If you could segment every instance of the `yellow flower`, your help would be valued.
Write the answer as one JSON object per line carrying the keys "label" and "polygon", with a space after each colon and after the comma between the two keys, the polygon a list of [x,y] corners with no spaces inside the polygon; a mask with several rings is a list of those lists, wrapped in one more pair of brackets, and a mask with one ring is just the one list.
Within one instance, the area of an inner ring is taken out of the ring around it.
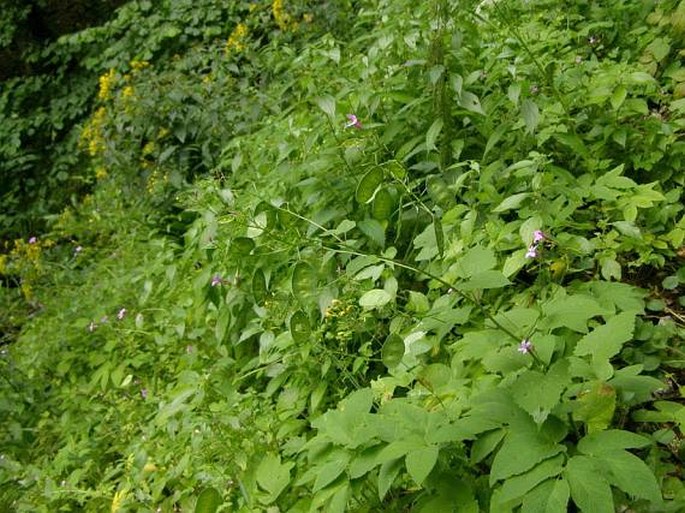
{"label": "yellow flower", "polygon": [[134,71],[140,71],[150,66],[150,64],[148,61],[144,61],[132,60],[129,64]]}
{"label": "yellow flower", "polygon": [[108,177],[108,173],[105,167],[101,166],[98,166],[95,170],[95,175],[98,180],[103,180]]}
{"label": "yellow flower", "polygon": [[243,23],[239,23],[234,29],[230,35],[227,41],[226,45],[225,50],[227,54],[231,53],[234,50],[238,52],[244,50],[245,46],[244,41],[248,34],[248,30],[247,26]]}
{"label": "yellow flower", "polygon": [[131,98],[135,96],[134,88],[130,85],[123,88],[122,93],[123,98]]}
{"label": "yellow flower", "polygon": [[99,87],[98,98],[103,101],[105,101],[111,98],[111,91],[116,79],[116,71],[112,68],[106,73],[99,77]]}
{"label": "yellow flower", "polygon": [[273,0],[272,6],[272,10],[273,16],[280,30],[287,31],[289,27],[291,21],[291,17],[284,9],[282,0]]}

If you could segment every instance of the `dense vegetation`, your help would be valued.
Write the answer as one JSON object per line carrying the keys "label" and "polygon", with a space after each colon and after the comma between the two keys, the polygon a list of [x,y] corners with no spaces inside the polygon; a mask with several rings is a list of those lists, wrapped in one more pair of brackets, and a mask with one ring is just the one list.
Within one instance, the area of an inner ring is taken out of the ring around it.
{"label": "dense vegetation", "polygon": [[16,54],[0,90],[0,172],[2,191],[0,274],[0,510],[23,512],[291,512],[548,513],[677,512],[685,510],[682,458],[685,454],[685,294],[685,220],[682,191],[685,176],[685,2],[670,1],[446,0],[269,1],[147,0],[111,2],[76,31],[55,30],[38,43],[24,37],[33,4],[8,1],[0,33],[0,51]]}

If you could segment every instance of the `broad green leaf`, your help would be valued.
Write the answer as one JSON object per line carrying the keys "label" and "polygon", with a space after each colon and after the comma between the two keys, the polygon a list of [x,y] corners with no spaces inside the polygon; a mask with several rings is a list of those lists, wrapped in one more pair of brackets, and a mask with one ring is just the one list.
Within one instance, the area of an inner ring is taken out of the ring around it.
{"label": "broad green leaf", "polygon": [[557,404],[570,379],[567,369],[568,365],[565,360],[561,360],[550,369],[547,374],[534,370],[527,370],[521,374],[512,387],[512,394],[515,402],[532,416],[536,423],[541,424]]}
{"label": "broad green leaf", "polygon": [[382,183],[384,179],[384,173],[382,168],[378,167],[374,167],[363,176],[357,187],[355,195],[356,201],[361,204],[365,204],[371,201]]}
{"label": "broad green leaf", "polygon": [[488,432],[478,437],[472,446],[470,457],[472,463],[478,463],[492,453],[502,440],[506,432],[505,430],[500,428]]}
{"label": "broad green leaf", "polygon": [[257,304],[261,304],[266,297],[267,291],[266,278],[264,273],[261,269],[257,269],[253,275],[252,284],[252,289],[253,295]]}
{"label": "broad green leaf", "polygon": [[381,221],[389,219],[395,210],[395,204],[393,196],[387,188],[381,188],[376,193],[373,199],[372,210],[372,216],[377,220]]}
{"label": "broad green leaf", "polygon": [[372,309],[379,308],[385,305],[392,300],[392,296],[386,291],[382,289],[374,289],[365,293],[359,300],[359,304],[364,308]]}
{"label": "broad green leaf", "polygon": [[349,474],[352,479],[356,479],[366,474],[378,465],[378,458],[379,454],[384,447],[384,445],[378,445],[368,448],[367,448],[360,452],[357,452],[349,467]]}
{"label": "broad green leaf", "polygon": [[445,249],[444,238],[444,234],[442,224],[440,218],[434,216],[433,221],[433,227],[434,225],[436,243],[438,251],[438,255],[442,258],[444,254]]}
{"label": "broad green leaf", "polygon": [[301,310],[298,310],[291,316],[289,325],[292,338],[296,343],[300,344],[308,342],[311,331],[309,316]]}
{"label": "broad green leaf", "polygon": [[619,450],[631,448],[641,448],[651,444],[650,439],[642,435],[628,431],[612,429],[590,434],[581,439],[578,444],[578,450],[587,455],[592,455],[600,457],[607,452],[613,453]]}
{"label": "broad green leaf", "polygon": [[550,330],[559,327],[567,327],[577,332],[588,333],[588,320],[596,316],[606,314],[608,309],[602,307],[594,298],[583,295],[574,295],[555,299],[548,303],[543,305],[543,316],[540,323],[540,328]]}
{"label": "broad green leaf", "polygon": [[458,288],[463,291],[469,291],[479,289],[488,289],[501,288],[510,285],[511,283],[504,275],[502,272],[494,270],[485,271],[476,273],[466,281],[462,283],[460,283]]}
{"label": "broad green leaf", "polygon": [[633,72],[628,75],[629,81],[634,84],[643,84],[654,83],[655,81],[654,77],[648,73],[644,72]]}
{"label": "broad green leaf", "polygon": [[220,493],[214,488],[210,487],[203,490],[198,497],[194,511],[196,513],[215,513],[218,508],[223,502]]}
{"label": "broad green leaf", "polygon": [[584,456],[574,456],[568,461],[564,474],[570,486],[571,497],[582,513],[615,513],[612,493],[609,484],[602,474],[601,469],[594,464],[591,458]]}
{"label": "broad green leaf", "polygon": [[227,306],[223,306],[219,311],[215,328],[215,335],[217,342],[222,343],[224,340],[228,327],[230,323],[230,310]]}
{"label": "broad green leaf", "polygon": [[537,105],[533,101],[529,99],[524,99],[521,104],[521,113],[523,117],[526,128],[526,133],[533,133],[535,130],[539,122],[539,110]]}
{"label": "broad green leaf", "polygon": [[256,245],[253,239],[246,237],[237,237],[231,241],[231,250],[239,255],[246,255],[250,254]]}
{"label": "broad green leaf", "polygon": [[437,118],[431,125],[426,134],[426,150],[431,151],[437,149],[435,144],[440,133],[443,127],[444,123],[442,118]]}
{"label": "broad green leaf", "polygon": [[299,261],[294,265],[291,283],[292,291],[294,296],[298,298],[305,298],[315,291],[317,279],[314,269],[311,265],[303,261]]}
{"label": "broad green leaf", "polygon": [[508,197],[503,200],[498,206],[493,209],[493,212],[497,213],[504,212],[508,210],[519,208],[521,204],[526,199],[531,196],[531,193],[519,193]]}
{"label": "broad green leaf", "polygon": [[316,492],[331,483],[341,475],[345,470],[349,462],[349,456],[343,458],[341,453],[336,460],[328,462],[317,470],[317,477],[313,487],[312,491]]}
{"label": "broad green leaf", "polygon": [[506,502],[516,499],[522,498],[525,494],[544,481],[560,474],[563,470],[565,459],[564,455],[559,455],[543,461],[525,473],[511,477],[505,481],[501,489],[500,500]]}
{"label": "broad green leaf", "polygon": [[618,85],[611,95],[610,102],[614,110],[618,110],[623,103],[627,95],[627,91],[626,87],[622,85]]}
{"label": "broad green leaf", "polygon": [[331,499],[325,513],[345,513],[350,489],[349,483],[344,483],[335,493]]}
{"label": "broad green leaf", "polygon": [[562,452],[564,448],[545,439],[534,429],[513,430],[506,436],[502,446],[495,456],[490,473],[490,483],[494,484],[497,480],[509,478],[513,475],[524,473],[542,461]]}
{"label": "broad green leaf", "polygon": [[459,101],[459,105],[465,109],[472,112],[479,113],[477,114],[485,115],[485,112],[482,107],[478,96],[468,91],[464,91],[461,95]]}
{"label": "broad green leaf", "polygon": [[386,339],[381,350],[381,358],[385,366],[389,369],[393,369],[399,365],[405,353],[405,345],[402,337],[395,333],[391,333]]}
{"label": "broad green leaf", "polygon": [[564,479],[553,479],[542,483],[525,496],[520,513],[567,513],[570,494],[570,490],[568,482]]}
{"label": "broad green leaf", "polygon": [[613,417],[616,405],[616,392],[613,387],[605,383],[598,381],[593,384],[591,388],[580,393],[574,405],[573,417],[576,421],[580,421],[587,424],[588,433],[593,433],[604,430],[609,426]]}
{"label": "broad green leaf", "polygon": [[317,104],[320,109],[331,118],[335,118],[336,108],[336,101],[331,95],[327,95],[316,99]]}
{"label": "broad green leaf", "polygon": [[609,471],[603,473],[611,484],[622,490],[632,497],[644,499],[656,503],[661,503],[661,493],[659,485],[653,472],[640,458],[624,450],[609,452],[604,452],[596,458],[597,466]]}
{"label": "broad green leaf", "polygon": [[632,339],[635,322],[635,314],[631,312],[624,312],[609,319],[606,323],[594,329],[580,340],[576,346],[574,352],[576,356],[592,355],[593,359],[602,360],[608,360],[620,351],[624,343]]}
{"label": "broad green leaf", "polygon": [[403,458],[398,458],[394,460],[387,461],[381,465],[378,477],[378,489],[379,499],[382,501],[402,468],[403,464]]}
{"label": "broad green leaf", "polygon": [[282,464],[279,455],[267,454],[262,460],[256,470],[256,476],[257,482],[261,488],[270,494],[268,502],[275,500],[290,482],[290,469],[294,466],[293,462]]}
{"label": "broad green leaf", "polygon": [[383,226],[378,220],[369,218],[359,221],[357,224],[358,227],[369,239],[382,248],[385,246],[385,231]]}
{"label": "broad green leaf", "polygon": [[493,269],[497,263],[496,257],[494,252],[491,248],[487,248],[482,246],[475,246],[467,251],[464,255],[460,257],[455,266],[459,277],[466,278],[474,276],[475,274]]}
{"label": "broad green leaf", "polygon": [[436,464],[439,452],[438,447],[426,447],[410,452],[405,456],[405,463],[408,473],[417,484],[421,485]]}

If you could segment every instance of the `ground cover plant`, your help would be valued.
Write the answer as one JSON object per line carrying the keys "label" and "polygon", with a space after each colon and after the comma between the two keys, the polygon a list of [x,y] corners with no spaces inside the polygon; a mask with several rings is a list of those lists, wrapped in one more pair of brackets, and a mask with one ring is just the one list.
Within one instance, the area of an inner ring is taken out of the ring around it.
{"label": "ground cover plant", "polygon": [[[449,1],[368,0],[352,2],[176,2],[127,1],[107,23],[63,36],[44,52],[77,64],[84,87],[74,104],[55,111],[71,135],[58,143],[59,165],[81,181],[65,202],[51,166],[44,190],[59,211],[33,209],[17,222],[10,219],[0,265],[3,334],[0,361],[0,509],[9,511],[388,512],[677,512],[685,509],[683,367],[685,220],[682,201],[683,170],[685,2],[667,2]],[[21,94],[29,78],[4,82],[3,98]],[[43,114],[28,112],[21,118],[28,126]],[[42,228],[14,238],[17,226]]]}

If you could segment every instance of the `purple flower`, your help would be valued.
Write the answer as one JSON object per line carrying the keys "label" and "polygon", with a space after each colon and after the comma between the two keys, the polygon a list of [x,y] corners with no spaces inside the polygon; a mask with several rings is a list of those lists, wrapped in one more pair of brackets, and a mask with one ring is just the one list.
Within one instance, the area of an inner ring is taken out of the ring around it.
{"label": "purple flower", "polygon": [[540,230],[535,230],[533,234],[533,242],[536,243],[540,242],[546,239],[546,237],[544,233]]}
{"label": "purple flower", "polygon": [[347,114],[347,118],[349,121],[345,126],[345,128],[348,128],[353,127],[359,129],[363,128],[362,127],[362,126],[355,114]]}
{"label": "purple flower", "polygon": [[31,244],[35,244],[37,241],[37,237],[33,236],[29,238],[28,243]]}
{"label": "purple flower", "polygon": [[527,354],[529,353],[533,350],[533,346],[529,339],[524,339],[519,345],[517,351],[523,354]]}
{"label": "purple flower", "polygon": [[525,255],[526,258],[535,258],[538,256],[537,249],[537,245],[534,244],[530,246],[529,247]]}
{"label": "purple flower", "polygon": [[122,320],[125,316],[127,312],[126,308],[121,308],[117,314],[117,318],[118,320]]}
{"label": "purple flower", "polygon": [[223,284],[224,281],[220,275],[217,274],[212,277],[211,284],[212,287],[215,287],[219,285]]}

